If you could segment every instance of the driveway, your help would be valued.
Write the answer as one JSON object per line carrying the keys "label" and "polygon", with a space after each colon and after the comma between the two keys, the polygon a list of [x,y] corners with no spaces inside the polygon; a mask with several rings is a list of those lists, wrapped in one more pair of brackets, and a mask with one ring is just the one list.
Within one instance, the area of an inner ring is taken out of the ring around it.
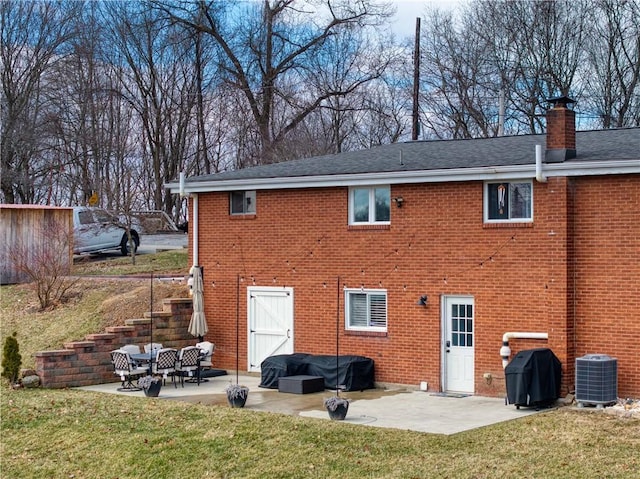
{"label": "driveway", "polygon": [[187,247],[188,241],[188,235],[181,232],[174,233],[170,233],[148,235],[144,234],[142,235],[140,245],[137,251],[137,254],[151,254],[162,251],[174,249],[182,249]]}
{"label": "driveway", "polygon": [[[136,253],[137,255],[154,254],[163,251],[175,249],[183,249],[187,248],[188,240],[188,236],[180,231],[175,233],[153,234],[142,234],[140,240],[140,245]],[[119,248],[98,253],[90,254],[74,255],[74,261],[98,261],[110,258],[122,258]]]}

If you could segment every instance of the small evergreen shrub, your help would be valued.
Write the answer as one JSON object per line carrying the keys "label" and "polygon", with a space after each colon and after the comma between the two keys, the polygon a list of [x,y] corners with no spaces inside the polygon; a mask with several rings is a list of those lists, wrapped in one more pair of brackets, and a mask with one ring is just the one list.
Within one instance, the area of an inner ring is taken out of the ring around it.
{"label": "small evergreen shrub", "polygon": [[21,355],[19,352],[19,345],[17,339],[17,332],[14,332],[12,336],[8,336],[5,340],[3,348],[2,364],[3,368],[1,375],[9,380],[10,384],[15,384],[18,380],[22,359]]}

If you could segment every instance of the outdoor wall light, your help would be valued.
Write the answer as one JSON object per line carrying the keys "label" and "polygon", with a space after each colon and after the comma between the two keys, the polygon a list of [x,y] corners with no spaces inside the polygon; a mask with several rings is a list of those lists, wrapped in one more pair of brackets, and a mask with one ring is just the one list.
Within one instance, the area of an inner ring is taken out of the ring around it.
{"label": "outdoor wall light", "polygon": [[392,199],[396,204],[398,208],[401,208],[403,204],[404,200],[402,196],[397,196],[399,197],[395,197]]}
{"label": "outdoor wall light", "polygon": [[428,298],[428,296],[426,295],[422,295],[416,303],[418,305],[423,306],[427,306]]}

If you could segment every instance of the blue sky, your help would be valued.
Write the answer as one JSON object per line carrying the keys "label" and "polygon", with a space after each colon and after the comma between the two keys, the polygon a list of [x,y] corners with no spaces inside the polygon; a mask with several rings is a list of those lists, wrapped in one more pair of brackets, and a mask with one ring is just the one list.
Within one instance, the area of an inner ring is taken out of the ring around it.
{"label": "blue sky", "polygon": [[395,0],[392,2],[395,6],[397,11],[393,28],[394,33],[398,36],[398,40],[408,37],[414,38],[415,30],[416,17],[422,17],[426,6],[429,5],[439,8],[454,8],[461,3],[461,0]]}

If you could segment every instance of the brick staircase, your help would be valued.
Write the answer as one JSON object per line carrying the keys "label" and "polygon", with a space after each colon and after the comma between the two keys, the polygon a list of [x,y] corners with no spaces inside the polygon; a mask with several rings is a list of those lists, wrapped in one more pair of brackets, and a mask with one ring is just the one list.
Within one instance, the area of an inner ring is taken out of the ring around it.
{"label": "brick staircase", "polygon": [[125,325],[105,328],[107,332],[87,335],[85,340],[65,343],[64,349],[38,352],[35,354],[36,372],[40,378],[41,386],[47,388],[58,388],[75,387],[114,382],[120,380],[115,375],[109,352],[126,344],[142,345],[151,342],[150,327],[153,318],[153,342],[162,343],[164,347],[181,348],[195,343],[196,339],[187,332],[193,309],[191,298],[163,299],[163,312],[146,312],[143,318],[126,320]]}

